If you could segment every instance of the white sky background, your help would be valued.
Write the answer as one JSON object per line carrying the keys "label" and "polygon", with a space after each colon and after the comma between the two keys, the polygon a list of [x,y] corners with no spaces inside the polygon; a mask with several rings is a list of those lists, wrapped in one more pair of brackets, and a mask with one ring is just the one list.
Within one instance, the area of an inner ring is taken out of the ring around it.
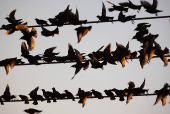
{"label": "white sky background", "polygon": [[[145,89],[149,89],[149,93],[153,93],[154,91],[163,87],[164,83],[170,83],[170,79],[169,75],[170,71],[170,66],[164,67],[164,63],[159,58],[151,60],[150,64],[146,64],[142,70],[138,59],[127,62],[124,68],[122,68],[121,64],[117,62],[117,65],[110,65],[104,66],[104,70],[100,69],[93,69],[89,67],[86,71],[80,71],[72,81],[71,79],[76,69],[69,67],[75,63],[61,64],[55,64],[35,66],[34,65],[28,66],[16,66],[11,70],[7,76],[4,68],[0,66],[0,95],[2,95],[8,83],[10,87],[11,94],[17,95],[21,94],[28,95],[31,90],[38,86],[40,87],[38,93],[42,95],[41,89],[44,89],[48,91],[52,91],[51,87],[55,87],[60,93],[67,89],[75,95],[77,92],[79,87],[87,91],[94,89],[101,92],[105,95],[103,91],[106,89],[116,88],[121,89],[128,87],[127,83],[130,81],[134,81],[136,87],[139,87],[145,78],[146,80]],[[125,23],[117,22],[111,23],[88,24],[84,26],[92,25],[92,29],[86,36],[82,38],[81,42],[77,44],[77,35],[74,29],[80,26],[67,25],[59,28],[59,35],[55,35],[54,37],[45,37],[41,35],[41,28],[35,28],[38,32],[38,36],[35,40],[35,49],[29,53],[34,55],[43,53],[45,49],[55,46],[58,47],[53,51],[61,53],[58,55],[65,56],[68,52],[68,43],[81,52],[87,54],[98,49],[102,46],[106,46],[111,42],[111,49],[116,50],[116,42],[126,46],[129,40],[131,51],[139,51],[141,44],[136,40],[131,40],[136,33],[135,29],[137,24],[143,22],[147,22],[151,24],[149,32],[153,34],[159,34],[159,36],[156,40],[161,46],[163,50],[166,47],[170,48],[169,44],[170,28],[169,18],[164,19],[143,20],[137,21],[133,25],[130,21]],[[26,105],[22,102],[14,103],[6,103],[0,106],[0,114],[24,114],[23,110],[30,108],[33,108],[43,110],[42,114],[54,114],[58,113],[63,114],[105,114],[103,113],[112,114],[114,113],[119,114],[144,114],[142,113],[149,114],[166,114],[170,113],[169,106],[170,99],[168,96],[167,104],[163,107],[160,101],[156,106],[153,106],[157,96],[151,96],[143,97],[134,97],[126,106],[126,99],[124,102],[120,102],[118,98],[114,101],[110,101],[109,97],[102,100],[94,99],[88,99],[84,108],[79,104],[77,99],[74,103],[72,100],[60,100],[55,103],[47,104],[46,101],[40,103],[36,106],[34,106],[31,101],[30,104]],[[0,0],[0,26],[8,23],[6,19],[4,19],[13,9],[17,9],[15,16],[18,19],[23,18],[24,22],[28,22],[28,25],[36,25],[35,18],[47,20],[48,18],[52,18],[67,7],[68,4],[75,14],[77,6],[79,13],[79,17],[81,20],[96,21],[98,20],[96,16],[101,15],[102,7],[102,0],[73,0],[75,1],[67,0],[50,0],[46,1],[38,0],[14,0]],[[18,31],[10,35],[5,35],[5,30],[0,30],[0,54],[1,52],[0,60],[16,57],[20,58],[21,52],[21,44],[24,40],[19,40],[22,35],[23,34]],[[158,16],[170,15],[169,0],[158,0],[158,9],[163,10]],[[125,15],[132,15],[136,14],[136,18],[147,17],[152,17],[156,15],[152,14],[148,14],[142,7],[140,13],[137,12],[130,9]],[[114,16],[114,20],[118,18],[118,11],[110,12],[107,10],[106,12],[108,16]],[[127,0],[112,0],[111,2],[117,5],[120,2],[124,2]],[[103,1],[107,9],[112,6],[105,1]],[[140,0],[130,0],[135,4],[140,4]],[[56,27],[48,27],[47,29],[53,30]],[[146,0],[151,3],[152,3],[152,0]],[[28,62],[24,58],[23,61]]]}

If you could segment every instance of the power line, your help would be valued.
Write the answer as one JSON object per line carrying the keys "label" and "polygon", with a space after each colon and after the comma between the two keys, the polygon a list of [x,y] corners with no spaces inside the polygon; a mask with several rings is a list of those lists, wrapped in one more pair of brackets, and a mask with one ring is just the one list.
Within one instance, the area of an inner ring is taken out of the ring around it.
{"label": "power line", "polygon": [[[170,16],[159,16],[155,17],[149,17],[135,18],[130,20],[140,20],[153,19],[166,18],[170,18]],[[117,22],[120,20],[115,20],[111,21],[90,21],[82,24],[86,24],[99,23],[112,22]],[[33,28],[38,27],[42,27],[39,25],[31,25],[33,26],[28,26],[28,28],[30,28],[35,27]],[[45,27],[54,26],[58,26],[56,25],[42,25]],[[0,28],[0,30],[3,30],[5,28]],[[73,25],[71,24],[63,24],[66,25]],[[79,23],[78,25],[80,25]]]}

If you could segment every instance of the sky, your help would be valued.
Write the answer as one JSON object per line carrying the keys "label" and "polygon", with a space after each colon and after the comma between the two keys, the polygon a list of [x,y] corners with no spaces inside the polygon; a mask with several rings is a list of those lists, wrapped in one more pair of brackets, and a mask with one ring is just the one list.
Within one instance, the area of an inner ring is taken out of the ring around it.
{"label": "sky", "polygon": [[[124,68],[122,68],[121,64],[117,62],[117,65],[110,65],[104,66],[104,70],[100,69],[92,69],[90,65],[86,71],[83,70],[78,73],[72,81],[71,79],[76,69],[70,67],[75,63],[41,65],[39,66],[32,65],[26,66],[15,66],[11,71],[11,68],[7,76],[4,68],[0,66],[0,95],[2,95],[5,90],[7,84],[9,84],[11,94],[17,95],[22,94],[28,96],[31,90],[39,86],[38,94],[42,94],[41,88],[51,92],[53,86],[58,91],[62,93],[67,89],[75,95],[76,95],[79,87],[87,91],[94,89],[103,93],[105,89],[110,89],[114,88],[123,89],[128,87],[128,82],[133,81],[138,88],[146,78],[145,89],[149,89],[149,93],[153,93],[154,91],[162,88],[165,83],[170,83],[170,65],[165,67],[163,62],[158,58],[154,58],[150,63],[145,65],[142,70],[138,59],[131,61],[129,59]],[[125,46],[129,42],[129,48],[132,52],[140,50],[141,44],[135,40],[131,40],[136,33],[135,29],[138,23],[146,22],[152,24],[148,31],[153,34],[159,34],[159,36],[156,40],[164,50],[165,47],[170,48],[169,44],[170,40],[169,38],[170,34],[170,25],[169,18],[163,18],[165,19],[137,20],[133,25],[130,21],[125,23],[118,22],[110,23],[98,23],[83,25],[86,26],[92,26],[91,30],[87,35],[83,37],[80,43],[77,43],[77,35],[75,30],[79,25],[76,26],[72,25],[67,25],[59,28],[59,35],[54,35],[54,37],[45,37],[41,35],[41,28],[36,28],[38,36],[35,40],[35,48],[29,53],[32,55],[41,54],[48,48],[56,46],[58,47],[53,52],[60,52],[59,56],[65,56],[68,52],[68,43],[70,43],[73,47],[81,52],[87,54],[97,50],[102,46],[106,47],[111,42],[111,50],[116,50],[116,42]],[[79,104],[77,99],[74,103],[72,100],[60,100],[55,103],[48,104],[46,102],[40,102],[36,106],[31,103],[27,105],[22,102],[8,102],[0,106],[0,114],[24,114],[23,110],[30,108],[33,108],[44,111],[40,114],[54,114],[58,113],[63,114],[88,114],[101,114],[105,113],[110,114],[116,113],[117,114],[130,114],[134,113],[141,114],[158,114],[162,113],[166,114],[170,113],[169,106],[170,97],[168,97],[166,106],[162,106],[161,102],[153,106],[157,96],[145,96],[141,97],[135,97],[126,105],[126,101],[120,102],[118,98],[112,102],[108,97],[101,100],[95,99],[88,99],[84,108]],[[36,18],[47,20],[49,18],[55,17],[59,12],[64,11],[68,4],[74,14],[77,8],[79,12],[79,16],[80,20],[97,21],[97,15],[101,15],[102,7],[102,0],[96,0],[53,0],[44,1],[40,0],[14,0],[0,0],[0,26],[4,24],[8,24],[8,21],[3,18],[7,17],[12,10],[16,9],[15,17],[18,19],[22,18],[24,22],[28,22],[27,26],[36,25],[35,17]],[[1,52],[0,60],[16,57],[21,59],[21,44],[24,40],[19,40],[22,35],[22,33],[18,31],[10,35],[5,35],[6,30],[0,30],[0,54]],[[164,10],[157,16],[164,16],[169,15],[170,7],[169,8],[170,0],[159,0],[157,9]],[[136,15],[136,18],[149,17],[153,17],[156,15],[147,13],[143,7],[142,7],[139,13],[137,11],[129,9],[129,11],[124,15]],[[107,10],[105,15],[114,16],[114,20],[118,18],[119,11],[111,12]],[[122,0],[109,1],[117,5],[120,2],[127,2]],[[104,2],[106,9],[110,8],[112,4],[108,4],[105,0]],[[130,0],[135,4],[140,4],[140,0]],[[56,27],[46,27],[48,29],[53,31]],[[146,0],[151,3],[152,3],[152,0]],[[28,62],[24,58],[21,60]]]}

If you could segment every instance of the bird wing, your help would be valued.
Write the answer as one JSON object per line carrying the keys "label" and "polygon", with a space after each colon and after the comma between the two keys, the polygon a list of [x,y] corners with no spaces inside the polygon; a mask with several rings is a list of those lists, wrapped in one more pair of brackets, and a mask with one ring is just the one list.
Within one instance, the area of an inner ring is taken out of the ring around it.
{"label": "bird wing", "polygon": [[85,36],[88,32],[89,31],[91,30],[87,27],[85,27],[82,32],[82,37]]}
{"label": "bird wing", "polygon": [[113,5],[113,3],[112,3],[108,1],[107,0],[108,3]]}
{"label": "bird wing", "polygon": [[121,62],[123,68],[124,66],[125,68],[125,57],[123,57],[120,62]]}
{"label": "bird wing", "polygon": [[68,56],[75,56],[75,52],[71,44],[69,42],[68,44]]}
{"label": "bird wing", "polygon": [[71,78],[74,79],[75,75],[83,68],[81,67],[77,67],[75,71],[75,73],[73,77]]}
{"label": "bird wing", "polygon": [[29,33],[29,29],[26,25],[22,24],[19,24],[14,27],[18,30],[19,30],[25,35]]}
{"label": "bird wing", "polygon": [[8,31],[4,33],[7,35],[9,35],[15,32],[15,29],[13,28],[9,30],[6,30]]}
{"label": "bird wing", "polygon": [[80,64],[83,62],[83,58],[79,51],[76,49],[74,49],[76,54],[77,59],[77,63]]}
{"label": "bird wing", "polygon": [[118,16],[118,20],[124,19],[125,18],[125,14],[124,16],[122,11],[121,11]]}
{"label": "bird wing", "polygon": [[140,89],[143,89],[145,85],[145,78],[141,86],[140,85]]}
{"label": "bird wing", "polygon": [[3,95],[8,96],[10,96],[11,95],[9,85],[7,84],[6,88]]}
{"label": "bird wing", "polygon": [[25,53],[28,55],[29,55],[29,52],[25,43],[26,42],[22,42],[21,47],[21,52],[22,54]]}
{"label": "bird wing", "polygon": [[8,64],[5,65],[6,74],[10,73],[9,72],[9,69],[10,65]]}
{"label": "bird wing", "polygon": [[32,28],[31,33],[34,38],[37,38],[37,32],[35,28]]}
{"label": "bird wing", "polygon": [[76,9],[75,20],[79,21],[79,13],[77,7]]}
{"label": "bird wing", "polygon": [[11,61],[9,65],[10,65],[11,69],[15,66],[16,62],[15,60],[13,61]]}
{"label": "bird wing", "polygon": [[118,4],[121,6],[128,7],[129,3],[130,2],[122,2]]}
{"label": "bird wing", "polygon": [[131,93],[127,95],[127,99],[126,104],[128,104],[131,99],[133,95],[133,93]]}
{"label": "bird wing", "polygon": [[164,62],[164,66],[167,66],[168,65],[168,61],[166,56],[165,58],[164,54],[162,57],[160,57],[163,62]]}
{"label": "bird wing", "polygon": [[161,102],[162,100],[162,102],[163,107],[166,103],[167,99],[167,95],[166,95],[162,97]]}
{"label": "bird wing", "polygon": [[145,1],[141,1],[142,6],[146,9],[151,9],[152,7],[152,6],[149,2]]}
{"label": "bird wing", "polygon": [[27,42],[28,46],[29,46],[28,50],[31,51],[33,50],[35,46],[35,42],[33,38],[34,37],[32,37],[28,39]]}
{"label": "bird wing", "polygon": [[158,1],[157,0],[153,0],[152,8],[155,9],[156,9],[158,5]]}
{"label": "bird wing", "polygon": [[56,50],[56,46],[54,47],[52,47],[45,50],[44,55],[47,55],[52,53],[55,48]]}
{"label": "bird wing", "polygon": [[89,66],[89,60],[88,60],[84,63],[83,70],[86,70]]}
{"label": "bird wing", "polygon": [[104,16],[105,18],[106,14],[106,9],[104,3],[102,1],[102,16]]}
{"label": "bird wing", "polygon": [[14,18],[16,10],[15,8],[9,15],[9,17],[15,19],[15,16]]}
{"label": "bird wing", "polygon": [[84,107],[87,99],[87,97],[88,96],[84,97],[82,105],[82,107]]}
{"label": "bird wing", "polygon": [[104,46],[103,46],[99,48],[96,52],[100,51]]}
{"label": "bird wing", "polygon": [[83,36],[82,32],[81,31],[77,31],[78,43],[80,42]]}
{"label": "bird wing", "polygon": [[154,104],[155,105],[162,99],[162,95],[158,95]]}

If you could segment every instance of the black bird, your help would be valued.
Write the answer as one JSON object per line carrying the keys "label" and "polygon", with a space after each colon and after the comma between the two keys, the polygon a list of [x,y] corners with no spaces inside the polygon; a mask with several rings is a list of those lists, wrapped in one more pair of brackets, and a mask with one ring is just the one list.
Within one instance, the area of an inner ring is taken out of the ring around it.
{"label": "black bird", "polygon": [[42,26],[41,25],[42,30],[41,33],[42,35],[47,37],[50,36],[54,36],[54,34],[59,34],[59,31],[58,26],[56,29],[52,30],[53,31],[48,30]]}
{"label": "black bird", "polygon": [[0,101],[1,105],[4,105],[1,95],[0,97]]}
{"label": "black bird", "polygon": [[58,20],[55,18],[50,18],[48,19],[51,24],[53,25],[57,25],[59,27],[63,26],[64,23],[63,22]]}
{"label": "black bird", "polygon": [[38,104],[37,99],[37,92],[39,88],[39,86],[37,87],[29,93],[30,98],[32,98],[34,102],[32,103],[35,105],[37,105]]}
{"label": "black bird", "polygon": [[117,97],[119,97],[119,101],[124,101],[125,100],[124,97],[124,91],[122,90],[118,90],[120,89],[113,88],[112,91],[114,91]]}
{"label": "black bird", "polygon": [[42,25],[48,25],[47,21],[40,19],[37,18],[35,19],[37,24]]}
{"label": "black bird", "polygon": [[110,8],[108,9],[110,12],[115,11],[123,11],[128,12],[128,8],[124,8],[123,6],[117,6],[114,4],[108,1],[107,0],[108,3],[114,5],[112,7],[114,8]]}
{"label": "black bird", "polygon": [[53,96],[55,96],[55,98],[60,99],[61,98],[61,94],[57,91],[56,90],[53,86],[52,91],[53,89]]}
{"label": "black bird", "polygon": [[45,50],[43,56],[46,57],[55,57],[53,56],[60,54],[58,53],[53,53],[54,49],[58,48],[55,46],[56,47],[52,47]]}
{"label": "black bird", "polygon": [[135,29],[137,31],[143,31],[147,29],[147,28],[151,26],[151,24],[147,23],[139,23]]}
{"label": "black bird", "polygon": [[75,67],[76,68],[74,76],[73,75],[72,80],[78,72],[83,68],[85,68],[82,70],[86,70],[88,68],[89,64],[89,60],[88,59],[85,63],[81,63],[83,62],[83,58],[79,51],[75,49],[73,50],[75,50],[76,58],[76,64],[75,64],[70,67]]}
{"label": "black bird", "polygon": [[0,65],[5,67],[6,73],[7,75],[9,72],[9,68],[11,68],[12,70],[15,65],[17,61],[17,60],[16,56],[15,58],[10,58],[0,61]]}
{"label": "black bird", "polygon": [[12,99],[16,99],[16,96],[15,95],[11,95],[9,85],[7,84],[6,88],[2,96],[0,97],[2,98],[6,101],[11,101]]}
{"label": "black bird", "polygon": [[143,69],[144,65],[148,62],[148,53],[147,55],[146,50],[142,49],[138,51],[140,54],[138,57],[139,57],[140,64],[142,69]]}
{"label": "black bird", "polygon": [[105,94],[109,97],[110,97],[110,100],[115,100],[116,99],[114,93],[113,95],[112,90],[104,90]]}
{"label": "black bird", "polygon": [[113,22],[113,18],[115,17],[112,17],[106,16],[106,9],[104,3],[102,1],[103,7],[102,8],[102,12],[101,16],[97,15],[97,18],[101,21],[105,21],[103,22],[108,21],[109,21]]}
{"label": "black bird", "polygon": [[118,4],[121,5],[121,6],[130,8],[134,10],[138,10],[139,11],[141,9],[142,5],[137,5],[133,4],[130,0],[127,0],[130,2],[123,2]]}
{"label": "black bird", "polygon": [[68,99],[73,99],[71,100],[75,101],[75,99],[72,93],[67,90],[65,90],[66,96]]}
{"label": "black bird", "polygon": [[81,40],[83,36],[84,37],[92,28],[92,26],[89,26],[85,27],[81,26],[75,29],[77,32],[78,44]]}
{"label": "black bird", "polygon": [[146,36],[149,32],[148,29],[144,30],[137,32],[135,36],[134,35],[132,39],[135,39],[141,43],[143,43],[143,39],[145,36],[145,34]]}
{"label": "black bird", "polygon": [[27,113],[31,114],[35,114],[36,113],[37,114],[42,112],[42,110],[32,109],[34,108],[31,108],[23,110]]}
{"label": "black bird", "polygon": [[157,95],[156,101],[155,101],[154,105],[156,105],[161,99],[162,103],[162,106],[165,106],[166,104],[168,94],[169,96],[170,94],[170,89],[167,89],[170,87],[168,83],[165,83],[163,88],[159,90],[155,90],[155,92]]}
{"label": "black bird", "polygon": [[48,91],[46,91],[43,89],[42,88],[43,94],[43,96],[47,99],[47,103],[51,103],[50,98],[54,99],[53,100],[53,102],[57,102],[56,101],[55,97],[54,97],[52,92]]}
{"label": "black bird", "polygon": [[148,2],[144,0],[145,1],[141,1],[142,6],[146,9],[147,12],[152,14],[156,14],[157,17],[159,15],[157,13],[162,12],[162,10],[157,10],[158,2],[158,0],[153,0],[152,6],[149,2]]}
{"label": "black bird", "polygon": [[33,50],[35,46],[35,42],[33,38],[33,37],[36,38],[37,38],[37,32],[35,28],[32,28],[31,32],[30,32],[28,27],[26,25],[20,24],[15,27],[15,28],[19,30],[23,33],[23,36],[19,39],[26,40],[29,48],[27,49],[30,51],[32,51]]}
{"label": "black bird", "polygon": [[89,56],[92,60],[93,58],[92,54],[93,54],[96,59],[98,60],[102,58],[103,58],[103,51],[99,51],[105,46],[102,46],[96,51],[91,52],[93,53],[91,54],[88,54],[88,58]]}
{"label": "black bird", "polygon": [[28,98],[29,99],[27,96],[23,95],[19,95],[19,96],[21,99],[21,100],[25,101],[25,104],[29,104]]}
{"label": "black bird", "polygon": [[137,17],[136,16],[136,15],[125,16],[122,11],[121,11],[118,16],[118,20],[124,23],[124,22],[131,21],[132,21],[132,24],[134,24],[134,20],[131,20]]}
{"label": "black bird", "polygon": [[22,42],[21,47],[21,56],[25,58],[27,58],[29,54],[30,54],[28,49],[25,43],[26,42]]}
{"label": "black bird", "polygon": [[92,59],[91,57],[90,62],[92,66],[90,67],[97,69],[97,68],[101,68],[103,71],[103,67],[104,63],[100,63],[94,56],[92,53]]}
{"label": "black bird", "polygon": [[91,90],[93,95],[95,96],[93,97],[97,97],[98,99],[102,99],[105,98],[101,95],[103,94],[93,89]]}

